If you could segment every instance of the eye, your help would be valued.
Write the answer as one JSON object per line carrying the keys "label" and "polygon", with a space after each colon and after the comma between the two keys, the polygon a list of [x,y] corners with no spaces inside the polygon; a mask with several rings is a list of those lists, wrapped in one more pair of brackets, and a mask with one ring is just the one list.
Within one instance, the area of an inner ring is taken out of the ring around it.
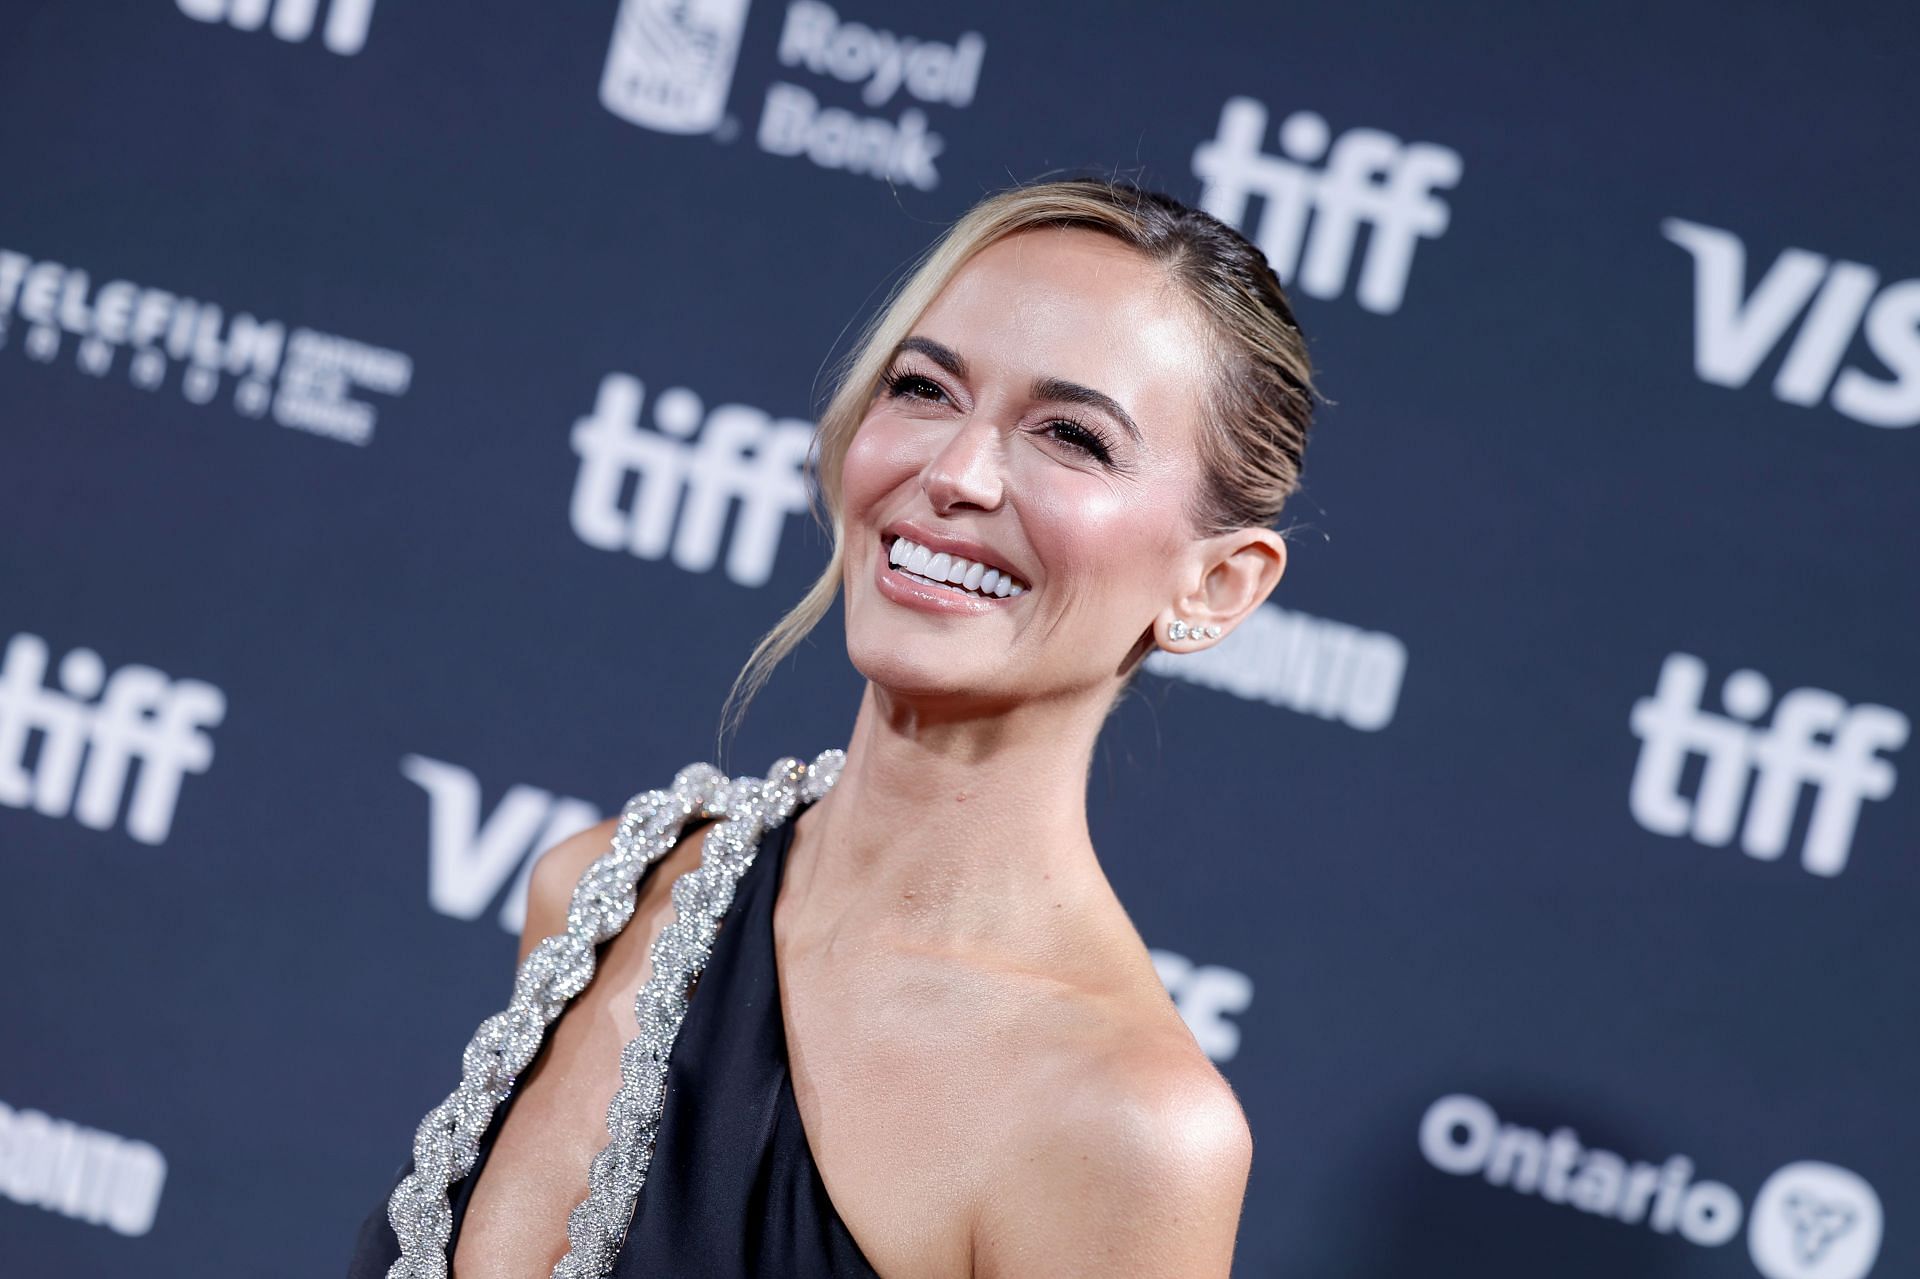
{"label": "eye", "polygon": [[[944,397],[944,391],[932,380],[918,374],[900,370],[890,370],[884,375],[883,380],[890,398],[912,398],[937,400]],[[931,396],[921,393],[931,391]]]}
{"label": "eye", "polygon": [[1111,461],[1111,455],[1107,440],[1098,430],[1071,419],[1054,419],[1038,429],[1042,432],[1057,430],[1065,432],[1058,437],[1103,464]]}
{"label": "eye", "polygon": [[[1120,470],[1127,468],[1114,466],[1109,438],[1100,429],[1072,419],[1052,419],[1031,433],[1047,435],[1057,431],[1061,434],[1052,436],[1102,464]],[[888,399],[913,399],[929,403],[940,403],[947,399],[946,393],[939,383],[923,375],[896,366],[883,374],[881,379]]]}

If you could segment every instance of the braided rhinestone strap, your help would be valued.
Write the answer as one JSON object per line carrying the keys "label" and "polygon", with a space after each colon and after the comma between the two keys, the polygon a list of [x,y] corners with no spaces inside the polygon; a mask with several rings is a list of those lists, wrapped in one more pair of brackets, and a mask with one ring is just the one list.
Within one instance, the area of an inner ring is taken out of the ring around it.
{"label": "braided rhinestone strap", "polygon": [[620,1087],[607,1110],[608,1143],[589,1164],[589,1192],[568,1217],[569,1252],[553,1268],[552,1279],[596,1279],[610,1270],[631,1220],[646,1176],[664,1104],[667,1061],[688,1005],[688,987],[704,968],[723,915],[766,830],[831,790],[844,762],[843,751],[828,749],[807,766],[791,756],[778,760],[763,781],[746,775],[729,781],[712,764],[694,763],[677,773],[669,790],[642,792],[626,804],[609,850],[583,872],[572,897],[565,930],[538,942],[518,970],[509,1007],[483,1022],[463,1054],[461,1085],[421,1121],[414,1140],[414,1167],[388,1200],[388,1219],[402,1248],[386,1279],[448,1279],[451,1220],[450,1187],[470,1172],[494,1113],[542,1046],[547,1027],[594,976],[597,946],[620,933],[636,909],[638,884],[645,870],[674,846],[689,820],[718,818],[703,844],[701,866],[678,877],[669,891],[677,913],[650,948],[652,971],[635,998],[638,1032],[622,1050]]}

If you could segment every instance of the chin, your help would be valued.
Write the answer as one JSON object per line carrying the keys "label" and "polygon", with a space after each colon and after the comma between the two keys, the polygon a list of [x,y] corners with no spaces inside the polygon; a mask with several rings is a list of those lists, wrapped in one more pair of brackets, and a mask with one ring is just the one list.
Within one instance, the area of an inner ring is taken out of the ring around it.
{"label": "chin", "polygon": [[954,651],[958,645],[923,644],[913,653],[902,652],[898,634],[886,641],[874,636],[869,642],[850,635],[847,648],[851,664],[865,679],[896,697],[923,700],[990,700],[1009,691],[999,685],[1006,668],[984,659],[969,660]]}

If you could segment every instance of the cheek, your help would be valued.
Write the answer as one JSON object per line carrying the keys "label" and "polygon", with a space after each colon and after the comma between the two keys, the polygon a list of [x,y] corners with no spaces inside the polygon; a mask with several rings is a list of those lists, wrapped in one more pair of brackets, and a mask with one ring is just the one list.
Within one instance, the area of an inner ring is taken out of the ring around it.
{"label": "cheek", "polygon": [[920,461],[911,456],[901,432],[890,428],[884,420],[876,418],[862,424],[849,445],[842,467],[842,491],[848,510],[857,513],[917,473]]}
{"label": "cheek", "polygon": [[1025,523],[1038,549],[1059,580],[1071,583],[1073,596],[1119,605],[1160,590],[1159,573],[1168,560],[1166,533],[1173,518],[1146,495],[1101,483],[1055,487],[1029,501]]}
{"label": "cheek", "polygon": [[848,514],[857,516],[865,512],[887,488],[884,478],[885,467],[870,430],[863,428],[849,445],[842,467],[842,498]]}
{"label": "cheek", "polygon": [[1062,593],[1059,602],[1112,624],[1142,622],[1177,592],[1176,568],[1189,536],[1190,518],[1184,501],[1195,476],[1188,464],[1151,459],[1127,480],[1082,475],[1073,483],[1030,486],[1025,523],[1035,537],[1046,537],[1045,558],[1070,589]]}

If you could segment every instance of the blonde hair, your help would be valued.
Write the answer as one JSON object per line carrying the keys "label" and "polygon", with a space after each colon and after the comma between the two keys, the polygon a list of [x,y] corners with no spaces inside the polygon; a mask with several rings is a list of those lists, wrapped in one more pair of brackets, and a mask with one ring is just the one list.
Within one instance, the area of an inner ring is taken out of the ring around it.
{"label": "blonde hair", "polygon": [[1200,440],[1203,481],[1188,508],[1197,535],[1271,525],[1298,486],[1315,397],[1310,360],[1284,290],[1261,251],[1230,226],[1171,197],[1119,180],[1080,178],[1015,186],[983,198],[914,261],[834,372],[830,398],[818,421],[810,465],[834,545],[831,559],[805,595],[757,644],[737,677],[724,706],[719,741],[737,726],[754,694],[831,608],[840,585],[844,559],[841,482],[845,456],[898,345],[959,270],[980,251],[1020,231],[1039,228],[1082,228],[1113,236],[1162,268],[1206,320],[1214,340],[1214,366]]}

